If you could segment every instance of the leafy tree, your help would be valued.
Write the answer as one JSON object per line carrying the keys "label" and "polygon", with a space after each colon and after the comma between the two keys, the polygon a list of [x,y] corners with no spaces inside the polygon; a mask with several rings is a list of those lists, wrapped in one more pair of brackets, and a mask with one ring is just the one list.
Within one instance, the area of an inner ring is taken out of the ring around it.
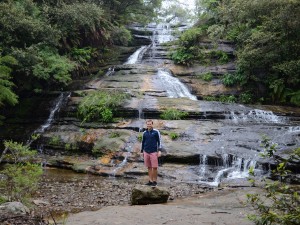
{"label": "leafy tree", "polygon": [[[260,195],[258,194],[248,194],[248,203],[252,205],[255,208],[256,212],[255,214],[248,215],[248,218],[253,221],[257,225],[273,225],[277,224],[284,225],[295,225],[300,224],[300,197],[296,189],[286,183],[286,179],[290,173],[290,172],[287,168],[289,162],[294,161],[300,161],[300,148],[295,149],[289,157],[289,158],[278,161],[278,159],[274,154],[276,151],[276,144],[272,144],[268,138],[264,137],[262,143],[265,151],[261,155],[262,157],[275,159],[277,161],[277,165],[276,169],[271,172],[280,179],[277,181],[272,181],[266,182],[266,185],[264,187],[265,193]],[[249,172],[254,176],[253,169],[252,167]]]}
{"label": "leafy tree", "polygon": [[55,24],[62,33],[62,41],[65,47],[83,46],[87,43],[91,45],[103,45],[109,42],[110,38],[110,30],[112,30],[113,26],[105,17],[106,16],[103,9],[98,5],[94,3],[84,2],[76,2],[71,4],[64,4],[49,9],[48,15],[50,19],[50,24]]}
{"label": "leafy tree", "polygon": [[[10,66],[16,65],[17,63],[16,59],[11,56],[8,55],[4,56],[1,55],[1,48],[0,51],[0,108],[4,106],[5,102],[11,105],[14,105],[18,103],[18,96],[13,92],[12,88],[14,85],[12,81],[11,80],[11,74],[12,70]],[[0,124],[1,126],[1,121],[3,118],[0,114]]]}
{"label": "leafy tree", "polygon": [[117,0],[101,0],[102,3],[107,12],[107,16],[109,16],[111,21],[114,21],[120,24],[127,24],[131,22],[136,22],[145,23],[149,22],[156,16],[157,10],[161,5],[161,0],[129,0],[125,1]]}
{"label": "leafy tree", "polygon": [[[300,84],[300,47],[299,43],[300,33],[300,2],[296,0],[257,0],[253,1],[243,0],[196,0],[199,21],[196,26],[203,29],[203,34],[193,37],[194,42],[190,41],[191,45],[188,49],[197,49],[197,41],[204,33],[214,42],[220,39],[228,39],[235,42],[237,49],[236,53],[237,61],[236,61],[238,73],[242,78],[243,87],[245,91],[250,91],[255,94],[254,98],[259,98],[263,97],[270,102],[300,105],[300,96],[298,88]],[[199,51],[189,51],[193,60],[198,59]],[[185,43],[180,43],[180,47],[186,46]]]}
{"label": "leafy tree", "polygon": [[18,48],[29,47],[34,44],[42,43],[47,44],[53,46],[57,46],[61,35],[59,31],[56,27],[51,25],[40,9],[32,0],[10,0],[6,1],[2,1],[0,4],[0,45],[5,50],[11,46],[17,47]]}
{"label": "leafy tree", "polygon": [[15,85],[10,81],[11,79],[11,75],[12,69],[9,67],[17,64],[17,63],[16,59],[11,56],[8,55],[4,56],[1,55],[1,48],[0,51],[0,107],[4,105],[5,102],[9,104],[14,105],[18,103],[18,98],[14,92],[13,93],[12,88]]}
{"label": "leafy tree", "polygon": [[[67,85],[71,80],[71,71],[75,69],[76,64],[66,57],[58,54],[56,49],[52,48],[44,47],[32,46],[25,49],[14,49],[12,54],[16,57],[19,62],[18,72],[23,74],[27,74],[31,79],[38,79],[46,84],[45,87],[49,87],[52,83]],[[31,80],[30,84],[34,85],[35,81]],[[26,80],[24,83],[27,84]]]}

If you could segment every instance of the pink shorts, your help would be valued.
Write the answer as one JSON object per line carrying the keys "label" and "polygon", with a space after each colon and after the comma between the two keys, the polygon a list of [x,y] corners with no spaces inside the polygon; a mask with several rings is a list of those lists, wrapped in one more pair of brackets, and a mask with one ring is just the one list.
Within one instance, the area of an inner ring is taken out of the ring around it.
{"label": "pink shorts", "polygon": [[149,168],[149,167],[152,168],[158,168],[158,153],[156,152],[152,153],[148,153],[144,152],[144,162],[145,166]]}

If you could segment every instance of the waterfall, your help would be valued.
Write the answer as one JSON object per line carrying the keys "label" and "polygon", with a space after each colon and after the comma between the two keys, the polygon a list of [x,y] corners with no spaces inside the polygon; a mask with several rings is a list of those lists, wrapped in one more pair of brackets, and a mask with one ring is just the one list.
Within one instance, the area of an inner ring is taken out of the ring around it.
{"label": "waterfall", "polygon": [[128,160],[129,151],[125,156],[122,162],[116,165],[116,166],[113,170],[110,176],[111,177],[113,177],[114,178],[119,170],[121,170],[127,163],[127,158]]}
{"label": "waterfall", "polygon": [[167,93],[169,98],[175,98],[186,97],[192,100],[197,100],[197,97],[191,94],[187,87],[182,83],[180,82],[178,78],[173,77],[169,71],[162,69],[158,69],[157,76],[160,78],[161,82]]}
{"label": "waterfall", "polygon": [[127,64],[136,64],[138,61],[139,60],[142,58],[143,54],[148,47],[149,46],[143,46],[141,47],[131,55],[128,59],[124,64],[126,65]]}
{"label": "waterfall", "polygon": [[157,44],[162,44],[168,42],[169,42],[175,39],[171,32],[170,25],[169,23],[161,23],[157,25],[156,34],[154,38],[154,42],[159,43]]}
{"label": "waterfall", "polygon": [[200,155],[200,162],[199,175],[200,179],[203,178],[205,178],[206,173],[207,161],[207,155]]}
{"label": "waterfall", "polygon": [[238,123],[247,122],[252,121],[262,123],[285,123],[286,121],[286,119],[280,116],[275,115],[272,111],[268,111],[256,109],[252,109],[254,110],[251,110],[247,113],[236,114],[235,112],[231,111],[229,117],[226,113],[225,117],[228,118],[228,116],[233,122]]}
{"label": "waterfall", "polygon": [[[48,118],[44,124],[43,124],[37,129],[33,132],[31,136],[35,134],[41,134],[45,132],[52,124],[54,120],[56,113],[59,112],[59,111],[64,104],[66,100],[70,97],[71,93],[66,93],[62,92],[59,96],[54,102],[53,106],[50,111],[50,114]],[[34,140],[30,139],[32,138],[30,137],[27,142],[27,145],[30,145]]]}
{"label": "waterfall", "polygon": [[143,101],[142,99],[139,103],[138,108],[138,121],[139,131],[140,133],[143,129],[144,120],[143,122],[144,115],[143,110],[144,105],[143,107]]}
{"label": "waterfall", "polygon": [[230,166],[229,159],[229,155],[227,154],[222,154],[222,162],[224,167],[227,168]]}
{"label": "waterfall", "polygon": [[[222,154],[221,158],[221,162],[218,164],[223,165],[216,172],[208,171],[207,172],[208,165],[207,167],[208,163],[207,155],[200,155],[199,175],[200,183],[204,183],[213,186],[218,186],[220,182],[224,179],[240,179],[247,178],[249,175],[249,170],[251,167],[255,169],[256,169],[256,173],[260,172],[256,168],[256,160],[252,159],[245,159],[235,156],[233,158],[231,164],[228,154]],[[215,175],[212,181],[208,181],[210,177],[206,177],[209,173],[211,177],[214,173]]]}
{"label": "waterfall", "polygon": [[289,133],[300,132],[300,126],[297,126],[293,127],[289,127],[288,130]]}

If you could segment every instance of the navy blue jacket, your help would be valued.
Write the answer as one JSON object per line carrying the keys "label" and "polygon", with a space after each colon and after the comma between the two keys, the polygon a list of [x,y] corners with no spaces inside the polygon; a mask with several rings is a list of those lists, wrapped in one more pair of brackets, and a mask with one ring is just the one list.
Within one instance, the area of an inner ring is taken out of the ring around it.
{"label": "navy blue jacket", "polygon": [[162,148],[161,145],[161,138],[160,134],[158,130],[153,129],[151,130],[145,130],[143,133],[142,139],[142,143],[141,152],[146,151],[144,152],[151,153],[156,152]]}

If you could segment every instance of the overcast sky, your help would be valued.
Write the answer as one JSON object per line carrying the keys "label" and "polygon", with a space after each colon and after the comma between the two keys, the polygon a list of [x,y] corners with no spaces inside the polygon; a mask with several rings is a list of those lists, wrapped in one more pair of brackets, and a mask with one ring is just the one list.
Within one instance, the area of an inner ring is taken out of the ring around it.
{"label": "overcast sky", "polygon": [[[181,5],[188,8],[192,9],[195,8],[195,1],[193,0],[177,0],[182,3]],[[163,7],[167,6],[169,4],[171,4],[169,3],[173,1],[164,0],[166,1],[163,1]]]}

